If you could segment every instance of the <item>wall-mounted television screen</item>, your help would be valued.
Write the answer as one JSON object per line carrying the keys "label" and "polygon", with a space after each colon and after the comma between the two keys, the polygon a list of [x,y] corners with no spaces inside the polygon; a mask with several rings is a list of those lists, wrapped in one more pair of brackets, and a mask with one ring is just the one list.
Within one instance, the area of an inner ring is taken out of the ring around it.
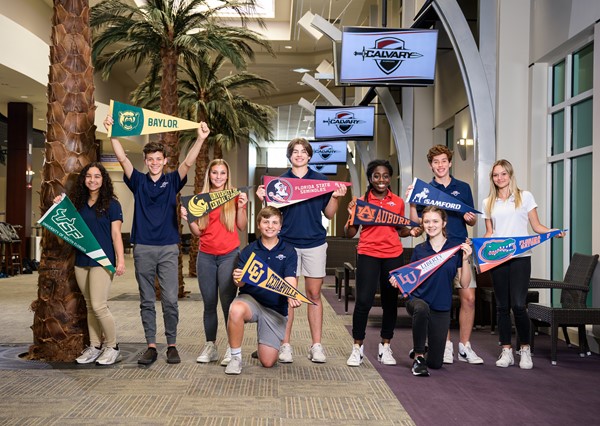
{"label": "wall-mounted television screen", "polygon": [[337,164],[308,164],[308,167],[314,171],[327,175],[336,175],[337,173]]}
{"label": "wall-mounted television screen", "polygon": [[375,110],[373,106],[316,106],[315,112],[314,135],[315,139],[340,140],[359,140],[364,139],[371,140],[374,136],[374,132]]}
{"label": "wall-mounted television screen", "polygon": [[321,164],[342,163],[346,163],[347,155],[347,145],[345,141],[323,141],[319,142],[309,142],[313,150],[313,155],[308,164]]}
{"label": "wall-mounted television screen", "polygon": [[361,27],[344,27],[342,37],[340,74],[339,83],[364,86],[390,85],[425,86],[433,84],[435,73],[435,68],[438,30],[377,28]]}

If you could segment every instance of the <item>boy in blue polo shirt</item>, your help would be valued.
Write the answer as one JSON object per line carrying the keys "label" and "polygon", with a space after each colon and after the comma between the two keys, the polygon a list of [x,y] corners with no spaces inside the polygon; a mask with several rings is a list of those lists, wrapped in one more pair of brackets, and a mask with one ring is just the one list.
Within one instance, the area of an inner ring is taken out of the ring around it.
{"label": "boy in blue polo shirt", "polygon": [[[324,349],[321,343],[323,319],[323,309],[321,301],[321,289],[326,272],[326,230],[321,222],[323,214],[327,219],[332,219],[338,208],[339,198],[344,196],[347,190],[346,186],[338,183],[338,188],[333,193],[329,193],[281,208],[284,220],[280,237],[296,249],[298,260],[297,273],[304,276],[306,293],[307,298],[316,304],[307,306],[307,314],[311,335],[312,344],[308,353],[308,357],[312,362],[319,363],[327,362]],[[300,179],[327,180],[326,176],[310,169],[308,163],[313,154],[312,146],[305,138],[295,138],[288,143],[286,154],[292,166],[282,177]],[[291,311],[289,317],[286,334],[280,349],[279,361],[283,363],[293,363],[293,352],[290,344],[291,330],[295,313]],[[256,193],[262,202],[265,196],[265,187],[260,185]]]}
{"label": "boy in blue polo shirt", "polygon": [[[445,145],[437,145],[428,150],[427,159],[435,177],[429,182],[433,187],[460,200],[465,204],[473,207],[474,203],[471,188],[467,183],[459,180],[450,175],[452,164],[453,153]],[[466,288],[462,288],[456,279],[454,285],[458,290],[460,301],[459,330],[458,359],[471,364],[483,364],[483,359],[478,356],[472,348],[469,342],[474,322],[476,281],[472,280],[470,285]],[[454,245],[461,244],[468,238],[467,225],[474,226],[477,220],[477,216],[473,212],[463,213],[452,211],[447,211],[447,223],[446,230],[450,243]],[[450,339],[450,333],[448,333],[444,354],[444,364],[453,364],[454,356],[453,345]],[[410,211],[411,220],[418,222],[424,207],[411,204]]]}
{"label": "boy in blue polo shirt", "polygon": [[[194,165],[203,143],[210,133],[207,123],[201,122],[198,129],[198,138],[177,170],[169,173],[163,173],[168,160],[162,143],[150,142],[144,146],[144,162],[148,169],[148,173],[144,174],[134,168],[117,138],[111,138],[112,147],[124,173],[124,181],[134,195],[134,213],[131,236],[131,240],[134,245],[134,262],[136,278],[140,294],[140,312],[148,347],[138,360],[138,364],[150,365],[157,360],[156,342],[155,277],[158,277],[161,293],[161,301],[167,346],[167,363],[176,364],[181,361],[176,347],[177,326],[179,317],[178,306],[178,276],[179,236],[177,216],[177,194],[185,185],[189,169]],[[113,125],[113,118],[107,115],[104,124],[107,129]]]}
{"label": "boy in blue polo shirt", "polygon": [[259,213],[257,219],[257,225],[260,235],[258,239],[242,250],[239,257],[238,268],[233,271],[234,282],[239,288],[239,294],[230,306],[229,316],[227,325],[229,342],[231,349],[231,360],[225,370],[225,374],[240,374],[242,369],[241,345],[243,340],[245,322],[257,322],[258,345],[257,356],[263,367],[270,368],[277,362],[281,343],[284,337],[288,318],[288,308],[295,308],[302,304],[298,301],[256,286],[248,285],[240,281],[242,276],[242,269],[252,253],[267,263],[268,267],[294,287],[297,285],[296,276],[297,255],[295,249],[277,237],[282,227],[282,213],[274,207],[265,207]]}

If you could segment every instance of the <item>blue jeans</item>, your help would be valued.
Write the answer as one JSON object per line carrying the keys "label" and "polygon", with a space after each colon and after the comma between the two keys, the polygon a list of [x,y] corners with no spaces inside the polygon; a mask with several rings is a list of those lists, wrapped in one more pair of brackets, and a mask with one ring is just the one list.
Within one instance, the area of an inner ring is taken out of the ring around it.
{"label": "blue jeans", "polygon": [[229,308],[237,293],[237,288],[233,282],[232,273],[236,265],[239,252],[238,247],[229,253],[222,255],[212,255],[201,252],[198,253],[197,260],[197,270],[199,286],[204,303],[204,311],[203,318],[206,340],[212,342],[216,341],[217,330],[218,326],[217,304],[219,297],[225,321],[225,325],[227,324]]}
{"label": "blue jeans", "polygon": [[156,301],[155,278],[157,275],[161,292],[161,301],[166,338],[169,345],[176,344],[178,318],[178,286],[179,282],[178,271],[178,260],[179,250],[177,244],[162,246],[157,246],[136,244],[134,248],[134,258],[135,274],[140,294],[140,303],[141,317],[147,344],[156,344],[156,314],[155,305]]}

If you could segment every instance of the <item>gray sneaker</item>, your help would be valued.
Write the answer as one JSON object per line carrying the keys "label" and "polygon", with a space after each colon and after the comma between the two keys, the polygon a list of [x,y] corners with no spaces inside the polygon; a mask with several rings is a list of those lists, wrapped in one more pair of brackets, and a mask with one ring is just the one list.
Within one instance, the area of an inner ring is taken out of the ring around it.
{"label": "gray sneaker", "polygon": [[231,360],[231,349],[228,345],[225,355],[220,364],[222,366],[227,366]]}
{"label": "gray sneaker", "polygon": [[237,375],[241,374],[242,370],[242,359],[240,355],[235,355],[233,356],[232,356],[230,361],[225,369],[225,374],[232,375]]}
{"label": "gray sneaker", "polygon": [[207,363],[217,361],[219,357],[217,349],[214,342],[206,342],[202,350],[200,355],[197,357],[196,361],[199,363]]}
{"label": "gray sneaker", "polygon": [[280,348],[278,358],[279,362],[282,363],[292,363],[293,361],[293,351],[291,346],[289,343],[285,343],[280,346]]}
{"label": "gray sneaker", "polygon": [[320,343],[316,343],[310,347],[308,354],[308,359],[315,363],[325,363],[326,361],[326,356],[324,352],[324,350],[321,344]]}
{"label": "gray sneaker", "polygon": [[93,346],[90,346],[85,349],[82,353],[82,355],[77,358],[76,361],[79,364],[86,364],[95,362],[100,356],[103,352],[102,349],[99,349]]}

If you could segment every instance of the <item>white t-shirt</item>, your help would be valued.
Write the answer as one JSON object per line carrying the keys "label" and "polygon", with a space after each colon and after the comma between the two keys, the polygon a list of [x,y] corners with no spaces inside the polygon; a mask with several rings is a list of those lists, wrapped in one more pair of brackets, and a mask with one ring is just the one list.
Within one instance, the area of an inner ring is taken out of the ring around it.
{"label": "white t-shirt", "polygon": [[[491,219],[493,227],[492,237],[520,237],[529,235],[529,222],[528,213],[532,210],[537,207],[534,197],[529,191],[521,191],[521,206],[516,210],[514,195],[512,195],[505,201],[498,198],[493,206],[490,217],[486,214],[485,209],[487,202],[487,198],[483,201],[482,210],[484,219]],[[532,252],[528,251],[522,255],[527,255]]]}

